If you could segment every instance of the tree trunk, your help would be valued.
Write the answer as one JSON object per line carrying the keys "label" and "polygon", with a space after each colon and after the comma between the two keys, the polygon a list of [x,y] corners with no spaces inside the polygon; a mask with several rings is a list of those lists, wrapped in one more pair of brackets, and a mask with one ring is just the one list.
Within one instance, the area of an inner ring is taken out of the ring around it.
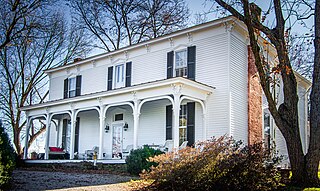
{"label": "tree trunk", "polygon": [[15,127],[14,132],[14,144],[16,148],[17,154],[20,156],[22,156],[23,152],[21,148],[20,136],[20,132],[21,132],[19,128],[17,128],[14,126]]}
{"label": "tree trunk", "polygon": [[319,124],[320,120],[320,105],[319,107],[320,99],[320,29],[319,31],[320,23],[320,0],[316,0],[315,11],[314,21],[315,25],[314,30],[315,28],[315,37],[314,41],[315,53],[314,59],[313,80],[312,89],[310,97],[310,140],[308,152],[306,156],[306,166],[307,176],[309,183],[315,186],[319,184],[318,171],[320,155],[320,143],[319,139],[320,135],[320,128]]}

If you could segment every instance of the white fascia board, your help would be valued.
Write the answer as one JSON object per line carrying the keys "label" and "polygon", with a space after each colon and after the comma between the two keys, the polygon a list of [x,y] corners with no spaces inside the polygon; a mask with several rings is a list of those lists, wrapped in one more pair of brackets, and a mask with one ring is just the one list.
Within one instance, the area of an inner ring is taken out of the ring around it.
{"label": "white fascia board", "polygon": [[228,16],[228,17],[223,18],[212,21],[202,24],[198,25],[188,28],[177,31],[157,38],[148,40],[140,43],[125,47],[114,51],[93,56],[86,59],[69,64],[45,70],[44,71],[45,73],[49,73],[61,70],[79,65],[90,62],[110,56],[133,49],[141,47],[143,47],[148,44],[154,43],[179,36],[185,34],[208,28],[215,26],[217,26],[220,24],[231,21],[236,23],[243,28],[244,28],[243,23],[232,16]]}

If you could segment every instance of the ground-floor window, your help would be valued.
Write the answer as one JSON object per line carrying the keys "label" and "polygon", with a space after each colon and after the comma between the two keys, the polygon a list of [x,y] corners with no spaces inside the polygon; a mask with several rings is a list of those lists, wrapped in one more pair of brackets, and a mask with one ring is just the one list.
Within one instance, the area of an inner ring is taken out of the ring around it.
{"label": "ground-floor window", "polygon": [[187,105],[181,105],[180,107],[179,124],[179,145],[180,145],[185,141],[187,141]]}
{"label": "ground-floor window", "polygon": [[[62,140],[62,148],[69,153],[71,149],[71,120],[69,119],[64,119],[63,122]],[[75,139],[74,148],[74,152],[78,152],[79,142],[79,127],[80,119],[78,116],[75,128]]]}

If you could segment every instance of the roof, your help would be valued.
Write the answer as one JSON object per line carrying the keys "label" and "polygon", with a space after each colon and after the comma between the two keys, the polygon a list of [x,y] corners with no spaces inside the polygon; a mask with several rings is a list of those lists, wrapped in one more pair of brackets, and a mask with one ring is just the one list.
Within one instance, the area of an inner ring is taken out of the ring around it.
{"label": "roof", "polygon": [[137,91],[149,89],[151,88],[164,86],[171,85],[177,83],[181,83],[187,85],[191,87],[195,87],[199,90],[212,93],[215,88],[211,86],[195,81],[182,77],[175,77],[173,78],[165,79],[148,82],[134,85],[129,87],[124,87],[116,89],[110,90],[106,90],[98,92],[86,94],[70,98],[53,100],[38,104],[26,106],[19,108],[20,110],[24,111],[56,105],[68,103],[87,100],[95,98],[113,96],[125,93],[132,93],[133,91]]}
{"label": "roof", "polygon": [[180,30],[152,39],[145,41],[132,45],[121,48],[113,51],[95,55],[87,58],[80,61],[69,63],[69,64],[56,67],[45,70],[44,72],[48,73],[72,67],[93,61],[110,56],[123,52],[137,48],[145,46],[149,44],[158,42],[167,39],[175,37],[180,35],[189,33],[215,26],[217,26],[220,24],[230,21],[237,22],[239,26],[240,25],[245,25],[235,17],[233,16],[228,16],[223,18],[222,18],[211,21],[201,24],[197,25],[184,29]]}

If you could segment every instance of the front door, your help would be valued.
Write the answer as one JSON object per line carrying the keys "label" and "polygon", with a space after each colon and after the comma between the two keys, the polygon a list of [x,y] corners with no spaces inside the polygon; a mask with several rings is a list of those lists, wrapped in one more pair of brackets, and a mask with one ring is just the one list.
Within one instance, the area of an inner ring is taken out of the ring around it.
{"label": "front door", "polygon": [[113,131],[112,148],[112,158],[114,159],[118,159],[122,158],[122,149],[123,131],[123,125],[121,124],[114,124],[113,127]]}

